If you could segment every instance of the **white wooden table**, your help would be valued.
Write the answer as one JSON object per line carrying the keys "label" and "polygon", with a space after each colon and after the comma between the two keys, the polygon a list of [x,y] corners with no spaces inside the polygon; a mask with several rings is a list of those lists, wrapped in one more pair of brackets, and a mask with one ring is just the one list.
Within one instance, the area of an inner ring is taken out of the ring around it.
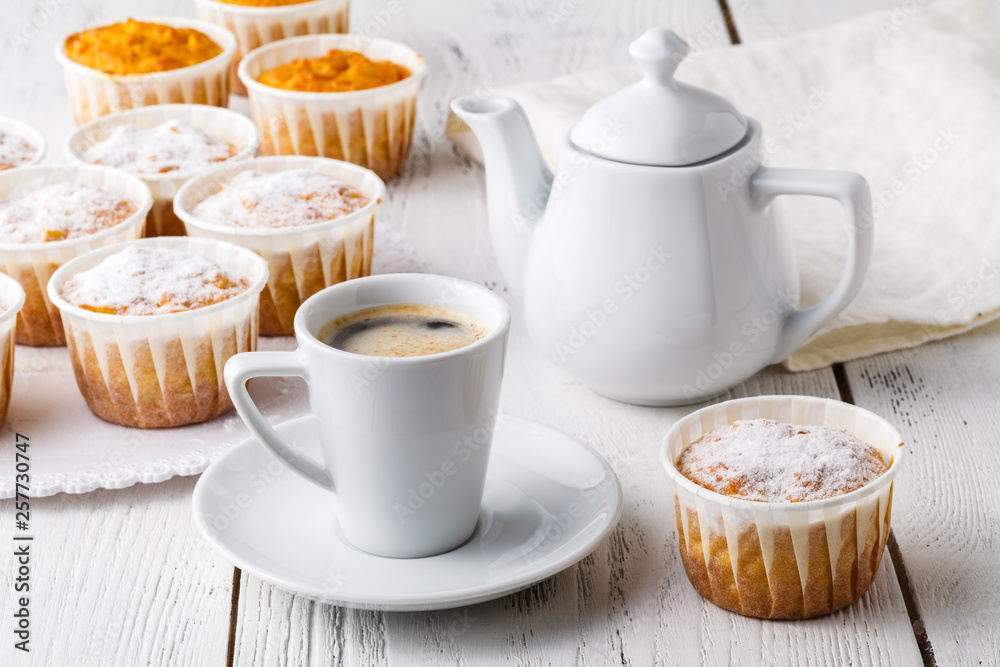
{"label": "white wooden table", "polygon": [[[610,539],[582,563],[517,594],[461,610],[426,613],[361,612],[312,603],[235,570],[195,534],[189,505],[195,478],[176,478],[160,484],[38,499],[32,503],[35,542],[32,655],[13,651],[10,530],[13,508],[9,501],[0,502],[0,629],[0,665],[328,665],[486,664],[685,665],[1000,665],[1000,324],[952,340],[799,375],[770,368],[728,394],[794,393],[839,398],[871,409],[897,423],[911,449],[908,467],[897,485],[893,536],[874,587],[860,602],[836,614],[804,622],[763,622],[733,615],[704,602],[688,584],[678,555],[667,479],[657,460],[659,439],[687,409],[634,408],[599,397],[540,359],[518,328],[514,331],[502,406],[509,413],[537,420],[576,435],[602,452],[621,477],[626,501],[621,523]],[[488,242],[483,174],[442,138],[447,100],[509,83],[627,62],[626,44],[650,25],[670,26],[700,46],[713,48],[792,34],[894,4],[893,0],[850,1],[728,0],[729,18],[717,0],[406,0],[380,34],[406,42],[426,55],[430,73],[421,97],[413,159],[404,174],[390,184],[384,220],[406,237],[437,270],[505,290]],[[0,114],[27,120],[44,131],[55,159],[72,125],[62,79],[51,52],[59,36],[83,27],[122,18],[194,13],[190,0],[4,0],[0,18]],[[352,24],[362,25],[392,4],[385,0],[354,0]],[[29,37],[21,49],[9,42],[14,33]]]}

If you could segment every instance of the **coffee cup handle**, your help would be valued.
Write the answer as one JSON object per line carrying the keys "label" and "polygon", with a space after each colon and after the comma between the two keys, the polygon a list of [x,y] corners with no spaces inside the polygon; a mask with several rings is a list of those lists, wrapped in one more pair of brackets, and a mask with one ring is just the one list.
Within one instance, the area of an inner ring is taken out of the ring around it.
{"label": "coffee cup handle", "polygon": [[324,467],[292,446],[268,424],[247,391],[246,384],[249,379],[256,377],[301,377],[308,382],[307,368],[297,351],[264,351],[236,354],[227,361],[224,370],[225,381],[236,410],[256,439],[293,470],[306,479],[330,491],[334,490],[332,477]]}
{"label": "coffee cup handle", "polygon": [[838,283],[827,297],[810,307],[792,311],[785,320],[772,363],[781,362],[801,346],[824,325],[850,304],[862,286],[872,256],[874,235],[870,188],[864,177],[854,172],[761,167],[752,177],[750,187],[754,202],[759,206],[766,206],[775,196],[788,194],[817,196],[835,199],[842,205],[846,217],[848,242],[846,264]]}

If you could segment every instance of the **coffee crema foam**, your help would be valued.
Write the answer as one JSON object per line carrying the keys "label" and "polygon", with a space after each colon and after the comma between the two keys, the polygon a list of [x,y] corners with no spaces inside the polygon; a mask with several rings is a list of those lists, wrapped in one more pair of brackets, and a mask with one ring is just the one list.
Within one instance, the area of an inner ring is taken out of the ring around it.
{"label": "coffee crema foam", "polygon": [[393,304],[364,309],[333,320],[320,331],[319,340],[337,349],[366,356],[397,357],[425,356],[462,348],[482,339],[490,329],[476,318],[454,310],[435,306],[411,304]]}

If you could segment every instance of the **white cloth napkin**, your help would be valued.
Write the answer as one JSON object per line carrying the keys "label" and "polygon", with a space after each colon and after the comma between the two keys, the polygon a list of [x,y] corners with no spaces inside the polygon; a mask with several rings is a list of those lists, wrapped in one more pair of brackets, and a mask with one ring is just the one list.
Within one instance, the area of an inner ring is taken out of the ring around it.
{"label": "white cloth napkin", "polygon": [[[952,0],[928,5],[913,3],[791,38],[698,52],[679,66],[678,79],[721,93],[747,115],[758,119],[777,147],[766,161],[771,166],[853,170],[868,178],[874,198],[875,252],[866,283],[853,303],[784,363],[792,371],[806,370],[958,334],[1000,316],[1000,29],[975,0]],[[637,67],[581,73],[546,82],[517,84],[496,92],[517,99],[526,109],[546,159],[553,164],[564,133],[593,102],[640,78]],[[832,290],[842,272],[846,245],[842,214],[837,204],[807,197],[781,197],[775,202],[793,234],[801,280],[803,306],[818,301]],[[449,137],[473,157],[480,155],[475,139],[459,120],[449,120]]]}

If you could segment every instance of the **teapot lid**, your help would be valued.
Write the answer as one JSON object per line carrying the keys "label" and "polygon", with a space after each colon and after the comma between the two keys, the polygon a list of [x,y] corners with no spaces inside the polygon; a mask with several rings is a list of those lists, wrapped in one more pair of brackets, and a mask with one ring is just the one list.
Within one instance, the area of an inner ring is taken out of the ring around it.
{"label": "teapot lid", "polygon": [[685,166],[712,158],[732,148],[744,138],[747,128],[746,118],[728,101],[715,93],[677,81],[673,78],[675,70],[690,50],[689,45],[673,31],[654,27],[630,44],[629,53],[644,71],[643,79],[594,104],[570,130],[570,139],[578,148],[602,158],[632,164],[655,166]]}

